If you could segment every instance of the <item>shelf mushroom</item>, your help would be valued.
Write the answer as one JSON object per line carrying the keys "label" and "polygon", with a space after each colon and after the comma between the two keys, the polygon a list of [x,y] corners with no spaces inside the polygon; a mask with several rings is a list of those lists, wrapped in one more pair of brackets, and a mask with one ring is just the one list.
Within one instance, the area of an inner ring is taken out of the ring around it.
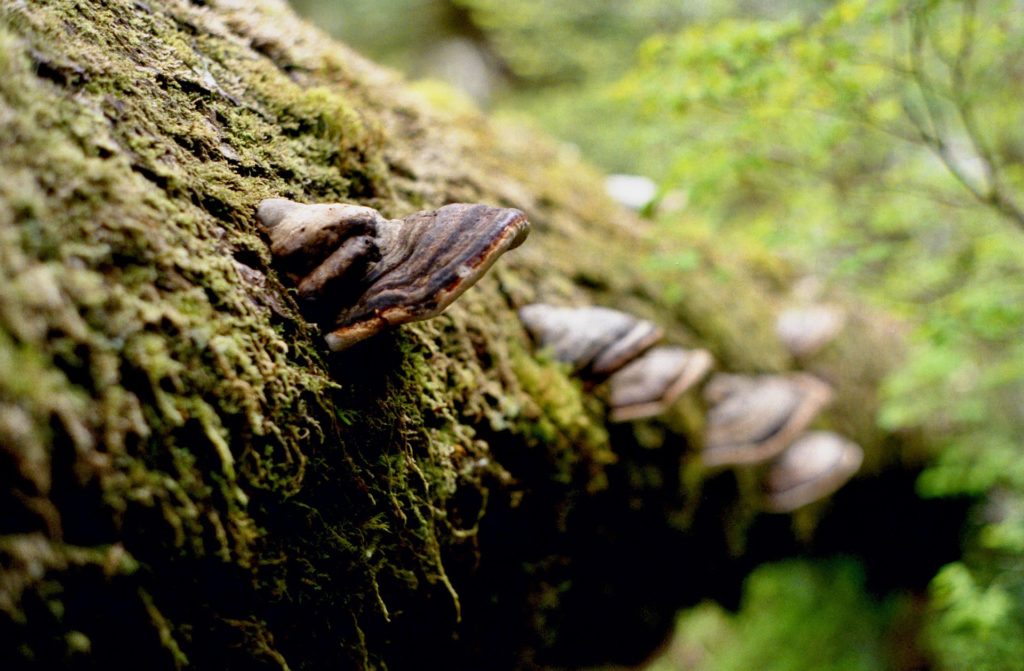
{"label": "shelf mushroom", "polygon": [[702,380],[712,368],[714,358],[707,350],[699,349],[690,350],[678,347],[654,347],[609,377],[610,421],[623,422],[655,416],[664,411],[686,391]]}
{"label": "shelf mushroom", "polygon": [[556,360],[572,364],[575,371],[582,374],[603,377],[611,374],[647,350],[662,337],[664,331],[653,323],[614,309],[593,306],[583,307],[562,307],[538,303],[520,307],[519,317],[540,347],[551,349]]}
{"label": "shelf mushroom", "polygon": [[705,391],[705,398],[713,404],[708,413],[702,459],[706,466],[726,466],[763,463],[775,457],[798,435],[805,430],[823,408],[832,400],[832,390],[826,383],[809,374],[796,373],[784,375],[743,376],[739,375],[716,375],[709,383]]}
{"label": "shelf mushroom", "polygon": [[278,197],[260,202],[256,218],[270,237],[272,253],[279,268],[297,285],[299,301],[307,315],[328,330],[327,343],[331,350],[340,351],[391,326],[435,317],[484,275],[499,256],[523,243],[530,230],[525,214],[516,209],[473,204],[452,204],[433,211],[420,212],[396,221],[387,219],[371,208],[348,204],[302,204]]}
{"label": "shelf mushroom", "polygon": [[780,313],[776,321],[776,334],[793,357],[806,358],[815,354],[835,339],[844,327],[846,318],[841,308],[820,304],[790,308]]}
{"label": "shelf mushroom", "polygon": [[863,460],[863,450],[855,443],[835,433],[823,431],[817,431],[805,434],[788,447],[769,468],[765,482],[763,507],[770,512],[790,512],[831,495],[849,480],[858,470]]}

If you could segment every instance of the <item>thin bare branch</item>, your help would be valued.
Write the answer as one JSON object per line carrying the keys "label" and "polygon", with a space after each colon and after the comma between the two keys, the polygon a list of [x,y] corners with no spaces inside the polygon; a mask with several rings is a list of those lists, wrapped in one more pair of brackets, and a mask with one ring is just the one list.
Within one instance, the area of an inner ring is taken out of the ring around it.
{"label": "thin bare branch", "polygon": [[987,191],[984,195],[984,200],[1015,221],[1018,226],[1024,229],[1024,211],[1009,194],[1002,178],[1001,168],[993,150],[986,140],[978,122],[968,87],[967,74],[975,40],[977,14],[977,0],[964,0],[961,18],[961,29],[960,46],[954,66],[951,73],[951,90],[955,108],[975,153],[981,158],[986,167]]}
{"label": "thin bare branch", "polygon": [[[977,0],[963,0],[961,19],[959,48],[951,63],[945,60],[950,68],[949,92],[944,91],[932,78],[927,70],[925,49],[929,41],[928,17],[921,11],[912,11],[909,16],[910,42],[908,46],[910,67],[908,73],[924,103],[925,111],[923,117],[905,100],[903,107],[911,121],[916,127],[922,142],[934,152],[953,177],[965,187],[979,202],[992,207],[1011,220],[1018,228],[1024,229],[1024,211],[1009,194],[1001,176],[999,164],[978,123],[970,96],[968,78],[968,70],[975,40]],[[972,152],[984,165],[983,183],[979,184],[967,174],[950,146],[946,115],[942,105],[943,98],[951,104],[971,146]],[[930,41],[934,51],[936,42],[933,37]]]}

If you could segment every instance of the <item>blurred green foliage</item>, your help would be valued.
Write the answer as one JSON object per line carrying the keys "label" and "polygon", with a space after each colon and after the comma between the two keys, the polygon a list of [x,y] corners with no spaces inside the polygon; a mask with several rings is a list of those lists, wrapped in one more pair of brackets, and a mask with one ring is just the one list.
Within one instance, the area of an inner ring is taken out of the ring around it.
{"label": "blurred green foliage", "polygon": [[653,25],[662,29],[681,26],[695,11],[685,3],[668,3],[661,0],[636,0],[626,3],[615,0],[594,0],[584,3],[561,0],[520,0],[514,3],[503,0],[454,0],[455,4],[465,8],[476,25],[482,29],[517,79],[532,87],[585,82],[596,76],[601,77],[623,72],[629,65],[631,52],[651,31]]}
{"label": "blurred green foliage", "polygon": [[933,616],[927,634],[929,643],[943,669],[970,669],[974,671],[1019,671],[1024,668],[1024,578],[1021,574],[1018,558],[1015,570],[996,571],[990,563],[982,566],[983,577],[962,563],[954,563],[942,569],[932,582],[930,592]]}
{"label": "blurred green foliage", "polygon": [[435,0],[354,0],[343,2],[331,0],[289,0],[295,9],[312,20],[314,24],[344,41],[379,62],[414,73],[417,61],[435,40],[458,29],[459,17],[451,13],[449,4]]}
{"label": "blurred green foliage", "polygon": [[650,38],[640,53],[638,66],[616,86],[618,96],[657,124],[669,119],[687,138],[672,150],[664,182],[687,192],[694,222],[721,237],[756,238],[901,315],[914,324],[911,360],[887,384],[880,423],[892,429],[926,426],[944,446],[918,482],[921,496],[980,495],[989,501],[963,561],[947,567],[933,580],[929,642],[939,668],[1024,669],[1024,449],[1024,118],[1024,7],[1016,1],[855,2],[837,2],[821,14],[769,21],[734,20],[692,25],[676,35]]}
{"label": "blurred green foliage", "polygon": [[[881,424],[891,429],[924,427],[941,447],[919,480],[918,491],[924,498],[972,494],[982,500],[962,560],[943,569],[931,583],[925,641],[938,669],[1024,669],[1024,105],[1024,3],[1020,0],[861,0],[776,2],[741,0],[715,2],[522,0],[358,0],[342,3],[295,0],[326,26],[376,59],[415,69],[438,38],[467,38],[489,53],[500,92],[492,101],[500,111],[529,117],[574,144],[607,170],[650,175],[662,185],[665,206],[659,222],[667,236],[715,238],[722,246],[762,244],[906,319],[913,329],[910,361],[887,382]],[[683,618],[693,632],[709,626],[707,668],[874,668],[878,621],[886,607],[865,600],[851,566],[792,563],[763,568],[752,576],[745,608],[734,620],[705,608]],[[835,646],[798,662],[765,662],[771,649],[798,650],[808,632],[804,627],[841,629],[815,635]],[[831,590],[827,616],[816,617],[810,598]],[[784,589],[795,597],[773,600],[771,591]]]}
{"label": "blurred green foliage", "polygon": [[680,615],[677,625],[678,634],[666,651],[650,665],[649,671],[668,671],[713,669],[717,671],[798,671],[806,669],[827,669],[831,671],[872,671],[888,667],[887,650],[892,645],[886,639],[901,611],[902,600],[894,596],[881,604],[865,594],[863,574],[858,563],[847,558],[827,561],[792,561],[762,566],[753,572],[745,582],[742,610],[732,616],[717,605],[705,603]]}

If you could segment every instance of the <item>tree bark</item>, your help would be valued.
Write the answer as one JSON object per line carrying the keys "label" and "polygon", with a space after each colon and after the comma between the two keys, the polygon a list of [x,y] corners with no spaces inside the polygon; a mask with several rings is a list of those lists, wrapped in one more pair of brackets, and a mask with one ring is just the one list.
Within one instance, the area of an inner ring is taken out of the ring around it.
{"label": "tree bark", "polygon": [[[408,668],[427,658],[458,668],[547,667],[642,659],[663,639],[678,608],[701,598],[735,599],[743,573],[764,554],[750,534],[759,524],[793,541],[788,519],[754,514],[742,474],[704,472],[697,463],[702,407],[694,395],[658,421],[608,426],[601,396],[532,348],[514,308],[533,301],[614,306],[657,321],[675,344],[708,346],[726,371],[782,371],[796,366],[773,337],[773,319],[796,272],[775,259],[722,252],[712,240],[688,240],[699,262],[686,268],[647,261],[678,249],[679,240],[608,201],[599,175],[566,149],[526,128],[490,122],[447,90],[408,84],[301,22],[279,1],[4,0],[0,36],[0,659],[5,668],[96,668],[144,659],[148,668]],[[398,329],[332,356],[316,328],[302,320],[254,222],[255,204],[268,197],[369,204],[391,218],[457,201],[517,206],[529,215],[533,234],[439,318]],[[874,424],[879,381],[898,361],[901,337],[889,321],[846,300],[852,320],[838,343],[809,365],[837,388],[837,401],[824,420],[866,448],[868,478],[917,457],[920,438],[886,434]]]}

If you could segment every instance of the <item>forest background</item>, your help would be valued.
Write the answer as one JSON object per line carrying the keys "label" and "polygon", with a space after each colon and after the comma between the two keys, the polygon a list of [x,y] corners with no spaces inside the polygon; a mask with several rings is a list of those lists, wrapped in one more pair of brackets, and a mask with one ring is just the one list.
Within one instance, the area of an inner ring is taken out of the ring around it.
{"label": "forest background", "polygon": [[[796,560],[762,566],[747,579],[742,607],[734,614],[710,603],[680,613],[677,639],[653,667],[715,669],[1024,668],[1024,217],[1024,3],[1019,0],[819,1],[776,3],[753,0],[669,1],[471,0],[292,0],[298,10],[371,58],[405,71],[422,91],[454,102],[445,78],[465,90],[465,103],[554,132],[607,172],[647,175],[659,188],[645,212],[679,253],[636,260],[638,264],[685,269],[700,261],[688,242],[779,254],[834,288],[850,291],[906,321],[912,346],[905,364],[887,380],[878,424],[889,430],[920,426],[942,439],[917,482],[917,495],[925,499],[971,497],[974,502],[960,560],[946,565],[926,583],[925,597],[873,588],[863,566],[848,557]],[[924,631],[900,632],[908,611],[925,611]]]}

